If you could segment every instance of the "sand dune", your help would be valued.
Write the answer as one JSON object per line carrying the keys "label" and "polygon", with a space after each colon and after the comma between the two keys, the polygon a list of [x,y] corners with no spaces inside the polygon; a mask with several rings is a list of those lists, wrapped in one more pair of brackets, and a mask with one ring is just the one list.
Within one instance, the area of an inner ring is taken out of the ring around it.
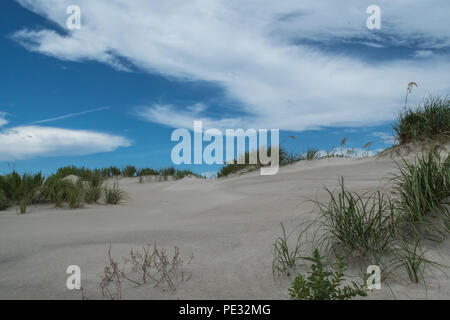
{"label": "sand dune", "polygon": [[[80,293],[66,290],[66,267],[74,264],[81,267],[83,287],[89,298],[102,298],[97,284],[107,260],[108,245],[112,244],[112,253],[118,260],[132,248],[140,248],[143,244],[156,242],[159,247],[171,248],[178,245],[186,261],[193,255],[191,263],[184,266],[193,276],[174,293],[147,286],[138,287],[128,286],[123,288],[123,298],[152,299],[288,299],[287,281],[275,280],[272,273],[272,243],[281,233],[280,222],[284,222],[289,229],[308,219],[315,219],[314,206],[308,199],[328,200],[323,187],[335,188],[339,177],[343,176],[350,191],[372,190],[383,188],[388,183],[389,173],[396,169],[393,159],[349,159],[335,158],[302,162],[281,168],[279,174],[274,176],[260,176],[258,171],[219,180],[207,180],[188,178],[177,181],[138,183],[138,179],[126,178],[120,180],[120,188],[126,191],[130,198],[126,203],[118,206],[88,205],[78,210],[56,209],[51,205],[32,206],[27,215],[17,215],[14,208],[0,213],[0,299],[80,299]],[[368,295],[368,299],[393,298],[392,291],[399,299],[426,298],[450,299],[450,279],[438,272],[428,276],[427,291],[420,285],[413,285],[405,278]],[[447,240],[429,252],[431,256],[450,266],[450,244]]]}

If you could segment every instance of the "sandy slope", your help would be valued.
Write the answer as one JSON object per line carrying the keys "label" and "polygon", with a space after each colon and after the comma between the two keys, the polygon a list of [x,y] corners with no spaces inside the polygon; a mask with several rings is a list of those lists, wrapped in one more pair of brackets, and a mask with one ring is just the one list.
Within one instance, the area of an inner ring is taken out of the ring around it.
{"label": "sandy slope", "polygon": [[[168,299],[283,299],[288,298],[285,281],[273,281],[271,244],[280,234],[282,220],[291,230],[302,220],[314,218],[313,207],[308,198],[327,199],[322,186],[335,187],[340,176],[344,176],[349,190],[372,190],[386,185],[386,179],[396,166],[392,159],[324,159],[315,161],[305,161],[282,168],[277,176],[260,176],[258,171],[220,180],[203,180],[187,178],[179,181],[139,184],[136,179],[122,179],[119,186],[130,194],[130,198],[126,204],[118,206],[95,205],[78,210],[56,209],[49,205],[30,208],[31,213],[19,217],[13,209],[0,213],[0,298],[15,299],[31,298],[36,299],[80,299],[80,293],[68,291],[65,286],[67,265],[78,264],[82,271],[82,284],[90,298],[101,298],[98,288],[99,276],[107,262],[106,255],[109,242],[115,258],[125,256],[130,248],[139,248],[145,243],[157,242],[158,246],[168,248],[179,246],[186,261],[193,254],[194,258],[186,268],[192,275],[192,279],[178,288],[176,293],[163,292],[150,286],[136,288],[124,287],[123,298]],[[401,278],[390,286],[398,298],[450,298],[450,279],[438,272],[429,278],[428,291]],[[450,266],[450,247],[448,240],[429,253]],[[392,298],[391,290],[384,285],[383,290],[370,294],[369,298]]]}

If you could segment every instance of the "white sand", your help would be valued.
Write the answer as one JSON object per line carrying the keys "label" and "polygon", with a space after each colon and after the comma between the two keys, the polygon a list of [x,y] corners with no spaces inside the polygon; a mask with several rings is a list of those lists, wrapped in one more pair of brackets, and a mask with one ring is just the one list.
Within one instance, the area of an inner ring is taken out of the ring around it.
{"label": "white sand", "polygon": [[[82,284],[90,298],[101,298],[98,283],[107,259],[108,243],[112,244],[113,255],[118,259],[127,254],[130,248],[140,248],[143,244],[157,242],[158,247],[171,248],[178,245],[186,261],[193,254],[194,258],[186,268],[192,275],[192,279],[180,286],[175,293],[165,292],[151,286],[137,287],[126,286],[123,291],[123,298],[154,299],[288,299],[286,281],[274,281],[272,273],[272,243],[281,233],[280,222],[284,222],[290,231],[301,221],[317,216],[310,211],[315,207],[306,199],[313,198],[328,200],[322,186],[336,187],[339,176],[345,176],[346,185],[351,191],[374,190],[385,186],[390,173],[396,168],[392,159],[324,159],[315,161],[304,161],[281,169],[277,176],[260,176],[258,171],[220,180],[205,180],[189,178],[178,181],[156,182],[139,184],[137,179],[122,179],[119,186],[131,195],[126,204],[116,206],[96,205],[77,210],[56,209],[51,205],[30,207],[27,215],[17,215],[14,208],[0,213],[0,299],[80,299],[80,294],[66,289],[66,268],[70,265],[80,265],[82,273]],[[420,285],[410,284],[406,276],[390,286],[398,299],[427,298],[450,299],[450,278],[436,272],[428,277],[427,290]],[[433,257],[450,266],[450,244],[447,240],[428,253]],[[382,290],[369,294],[369,298],[394,298],[386,285]]]}

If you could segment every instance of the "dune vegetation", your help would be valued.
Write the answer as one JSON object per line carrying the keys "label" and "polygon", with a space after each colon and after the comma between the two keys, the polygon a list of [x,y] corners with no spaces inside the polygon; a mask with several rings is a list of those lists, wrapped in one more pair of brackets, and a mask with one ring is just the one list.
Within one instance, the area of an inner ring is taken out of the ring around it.
{"label": "dune vegetation", "polygon": [[[361,285],[354,282],[352,287],[339,288],[338,284],[343,281],[344,260],[337,258],[336,253],[342,254],[346,262],[360,266],[375,265],[380,267],[384,280],[391,280],[402,270],[412,282],[426,284],[425,272],[429,267],[441,270],[443,266],[427,258],[426,252],[433,246],[447,239],[450,233],[450,158],[448,153],[438,148],[430,147],[426,152],[411,162],[403,158],[397,162],[398,169],[393,173],[387,190],[380,190],[368,193],[347,192],[343,177],[339,182],[339,187],[335,190],[325,189],[329,196],[329,202],[314,201],[320,219],[303,225],[293,246],[289,247],[284,226],[282,236],[273,243],[273,273],[290,275],[301,266],[306,269],[311,268],[308,276],[298,272],[290,289],[291,299],[345,299],[364,294],[368,284]],[[437,140],[448,139],[450,131],[450,111],[448,98],[436,98],[430,97],[414,110],[406,107],[399,116],[398,121],[393,127],[399,144],[413,143],[425,140]],[[302,245],[311,241],[315,249],[313,257]],[[328,264],[340,266],[335,273],[321,270]],[[313,234],[313,240],[304,238],[306,234]],[[325,261],[319,251],[329,259]],[[321,277],[317,272],[327,275]],[[361,273],[366,274],[363,266]]]}
{"label": "dune vegetation", "polygon": [[415,108],[405,107],[402,112],[398,115],[398,120],[394,127],[395,137],[399,144],[401,145],[419,140],[448,140],[450,137],[450,99],[447,97],[434,97],[430,96],[423,101],[424,102]]}
{"label": "dune vegetation", "polygon": [[137,169],[136,167],[129,165],[122,169],[112,166],[108,168],[96,169],[80,168],[73,166],[68,166],[60,168],[53,174],[45,178],[42,173],[32,174],[26,173],[22,175],[14,171],[4,176],[0,176],[0,210],[4,210],[12,206],[16,206],[17,212],[23,214],[27,212],[27,208],[32,204],[43,203],[53,203],[56,207],[61,208],[66,205],[72,209],[81,208],[85,203],[90,204],[99,203],[102,199],[105,204],[121,204],[127,197],[125,193],[119,189],[117,180],[112,187],[104,186],[105,179],[123,177],[139,177],[154,176],[159,177],[159,180],[167,180],[170,176],[174,179],[181,179],[188,176],[200,176],[188,170],[177,170],[173,168],[169,168],[157,170],[150,168]]}

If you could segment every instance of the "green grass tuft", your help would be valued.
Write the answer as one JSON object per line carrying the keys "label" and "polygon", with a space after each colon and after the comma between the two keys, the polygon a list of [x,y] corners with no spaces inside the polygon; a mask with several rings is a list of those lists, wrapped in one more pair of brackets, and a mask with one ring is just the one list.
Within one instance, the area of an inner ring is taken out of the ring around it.
{"label": "green grass tuft", "polygon": [[121,204],[127,197],[125,192],[119,189],[118,182],[114,182],[113,186],[111,187],[105,187],[104,190],[104,200],[106,204],[115,205]]}
{"label": "green grass tuft", "polygon": [[395,137],[401,146],[402,145],[412,141],[419,140],[439,138],[443,136],[447,138],[450,137],[450,99],[447,97],[443,98],[430,96],[424,100],[424,102],[415,109],[405,108],[398,116],[398,122],[394,126]]}
{"label": "green grass tuft", "polygon": [[395,214],[393,204],[387,195],[380,192],[379,191],[371,194],[367,193],[362,195],[346,191],[344,185],[344,178],[339,183],[340,187],[338,192],[325,189],[330,196],[330,201],[326,203],[315,201],[321,214],[320,219],[320,224],[325,232],[320,241],[334,248],[338,247],[345,250],[350,253],[355,250],[364,255],[369,254],[373,256],[379,256],[388,251],[391,244],[393,232],[395,234]]}
{"label": "green grass tuft", "polygon": [[449,212],[448,208],[450,195],[450,158],[448,154],[446,160],[442,159],[438,151],[431,150],[413,163],[409,163],[403,159],[403,165],[399,165],[399,172],[393,175],[393,181],[396,198],[396,207],[399,214],[407,225],[413,227],[413,230],[421,233],[431,240],[438,240],[446,237],[430,222],[437,219],[446,225],[449,220]]}

